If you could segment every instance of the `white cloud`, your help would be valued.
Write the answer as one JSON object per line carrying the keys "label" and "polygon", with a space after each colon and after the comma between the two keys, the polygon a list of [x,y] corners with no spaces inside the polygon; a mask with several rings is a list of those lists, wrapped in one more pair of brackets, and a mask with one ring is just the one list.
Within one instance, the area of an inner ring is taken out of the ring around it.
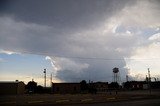
{"label": "white cloud", "polygon": [[0,49],[0,53],[4,53],[9,55],[16,54],[21,54],[16,52],[6,50]]}
{"label": "white cloud", "polygon": [[56,71],[62,71],[67,70],[78,71],[76,72],[82,71],[90,66],[88,65],[90,64],[85,63],[81,64],[83,63],[78,63],[70,59],[59,57],[54,57],[52,58],[48,56],[46,58],[47,60],[51,60],[51,63],[53,67],[55,70]]}
{"label": "white cloud", "polygon": [[85,70],[89,67],[89,64],[85,63],[79,63],[67,58],[58,57],[54,57],[46,56],[46,58],[45,59],[50,61],[53,68],[53,72],[54,76],[57,76],[58,71],[72,71],[77,73],[77,74]]}
{"label": "white cloud", "polygon": [[160,41],[160,33],[157,33],[149,37],[149,40],[156,41]]}
{"label": "white cloud", "polygon": [[[128,51],[130,52],[128,56],[130,60],[126,60],[126,66],[130,68],[130,73],[132,76],[136,76],[137,79],[143,79],[147,73],[145,73],[148,67],[150,67],[153,69],[152,71],[155,76],[157,72],[159,75],[158,71],[159,65],[158,65],[160,57],[159,52],[160,52],[159,43],[154,43],[154,41],[159,41],[159,33],[153,35],[148,39],[147,40],[143,34],[147,32],[142,33],[142,29],[149,28],[155,28],[159,27],[160,23],[158,16],[159,17],[160,17],[158,3],[157,4],[146,0],[147,1],[137,1],[137,3],[135,5],[131,6],[126,6],[126,7],[122,9],[122,11],[115,15],[115,17],[111,18],[117,21],[118,21],[119,25],[122,25],[124,28],[125,26],[126,34],[127,36],[132,35],[131,38],[135,40],[133,41],[135,42],[125,43],[129,46],[127,47],[132,49],[126,49],[126,50],[126,52]],[[124,50],[125,50],[124,48],[117,48],[116,50],[120,52],[121,52]],[[133,31],[135,32],[131,32],[129,28],[131,27],[134,28],[136,28],[137,29]],[[133,45],[129,45],[127,44],[133,43]],[[148,41],[148,40],[152,40],[153,42]],[[142,74],[142,78],[138,77],[141,76]],[[120,33],[122,34],[120,35],[126,35],[124,34]],[[127,55],[123,55],[126,56],[127,58]]]}
{"label": "white cloud", "polygon": [[56,75],[56,72],[60,70],[61,68],[56,62],[56,61],[49,56],[45,56],[47,57],[45,59],[50,61],[51,64],[55,72]]}
{"label": "white cloud", "polygon": [[142,77],[145,77],[147,74],[147,68],[150,68],[152,77],[157,76],[155,75],[159,74],[159,69],[160,53],[159,55],[160,49],[160,45],[156,43],[151,43],[153,44],[146,45],[135,49],[135,51],[134,55],[133,55],[129,58],[132,60],[127,60],[127,65],[130,69],[132,73],[131,74],[133,75],[142,74]]}
{"label": "white cloud", "polygon": [[155,31],[159,31],[160,30],[159,26],[158,29],[157,27]]}
{"label": "white cloud", "polygon": [[59,65],[60,63],[61,69],[62,70],[70,70],[80,72],[78,71],[83,71],[83,70],[88,68],[89,66],[89,64],[85,63],[78,63],[66,58],[61,58],[59,59],[58,60]]}
{"label": "white cloud", "polygon": [[131,33],[128,29],[126,32],[126,34],[131,35]]}

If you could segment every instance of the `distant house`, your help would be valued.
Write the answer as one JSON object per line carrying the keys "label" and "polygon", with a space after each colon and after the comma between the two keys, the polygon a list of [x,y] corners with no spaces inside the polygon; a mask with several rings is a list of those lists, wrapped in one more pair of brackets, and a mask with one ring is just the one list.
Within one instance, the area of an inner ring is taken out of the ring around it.
{"label": "distant house", "polygon": [[24,83],[20,81],[21,82],[17,81],[13,82],[3,81],[4,82],[0,82],[0,95],[11,95],[20,94],[24,94],[25,92],[25,84]]}
{"label": "distant house", "polygon": [[73,93],[80,93],[81,90],[80,83],[52,83],[52,93],[59,94]]}

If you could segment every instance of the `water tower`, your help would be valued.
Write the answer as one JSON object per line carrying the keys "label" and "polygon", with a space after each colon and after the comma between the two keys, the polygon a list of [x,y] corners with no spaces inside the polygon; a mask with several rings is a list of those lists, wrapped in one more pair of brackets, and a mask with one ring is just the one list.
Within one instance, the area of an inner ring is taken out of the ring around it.
{"label": "water tower", "polygon": [[113,67],[113,82],[117,82],[118,83],[120,79],[119,73],[119,69],[115,67],[114,69]]}

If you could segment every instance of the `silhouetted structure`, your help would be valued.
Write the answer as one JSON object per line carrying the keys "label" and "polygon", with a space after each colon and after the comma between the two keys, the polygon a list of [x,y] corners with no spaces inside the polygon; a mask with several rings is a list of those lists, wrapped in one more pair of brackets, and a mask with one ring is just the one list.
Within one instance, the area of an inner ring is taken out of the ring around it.
{"label": "silhouetted structure", "polygon": [[123,85],[124,89],[131,90],[137,90],[148,89],[148,82],[144,81],[130,81],[123,83]]}
{"label": "silhouetted structure", "polygon": [[97,91],[98,92],[107,92],[109,86],[108,82],[95,82],[94,84]]}
{"label": "silhouetted structure", "polygon": [[98,93],[97,92],[96,86],[95,83],[91,82],[88,84],[88,92],[94,94]]}
{"label": "silhouetted structure", "polygon": [[88,91],[88,85],[86,81],[84,80],[83,79],[80,83],[80,87],[81,93],[87,93]]}
{"label": "silhouetted structure", "polygon": [[44,87],[46,87],[46,70],[45,68],[43,72],[44,74]]}
{"label": "silhouetted structure", "polygon": [[79,83],[53,83],[52,85],[52,89],[53,93],[58,93],[56,94],[62,93],[60,94],[73,93],[92,93],[94,94],[98,92],[107,92],[108,88],[108,82],[93,82],[87,83],[85,82],[87,81],[83,80]]}
{"label": "silhouetted structure", "polygon": [[36,93],[44,93],[43,87],[40,85],[38,85],[36,89]]}
{"label": "silhouetted structure", "polygon": [[2,81],[4,82],[0,82],[0,95],[11,95],[20,94],[24,94],[25,92],[25,84],[21,81],[17,81],[13,82],[9,81],[10,82],[6,81]]}
{"label": "silhouetted structure", "polygon": [[160,89],[160,81],[154,81],[156,82],[151,82],[151,88],[154,89]]}
{"label": "silhouetted structure", "polygon": [[43,87],[40,85],[37,86],[37,83],[32,80],[33,81],[29,81],[25,87],[27,92],[25,93],[33,94],[38,93],[42,94],[43,93],[47,93],[48,94],[53,93],[51,91],[51,87]]}
{"label": "silhouetted structure", "polygon": [[114,69],[113,67],[113,82],[115,82],[119,83],[120,81],[119,69],[115,67]]}
{"label": "silhouetted structure", "polygon": [[117,82],[111,82],[108,86],[109,89],[112,90],[117,90],[121,87],[120,86]]}
{"label": "silhouetted structure", "polygon": [[30,93],[36,93],[37,87],[37,83],[32,80],[33,81],[28,82],[28,84],[26,86],[27,92]]}
{"label": "silhouetted structure", "polygon": [[52,87],[53,91],[52,89],[53,93],[57,94],[61,94],[72,93],[70,94],[75,93],[80,93],[81,89],[81,87],[80,83],[52,83]]}

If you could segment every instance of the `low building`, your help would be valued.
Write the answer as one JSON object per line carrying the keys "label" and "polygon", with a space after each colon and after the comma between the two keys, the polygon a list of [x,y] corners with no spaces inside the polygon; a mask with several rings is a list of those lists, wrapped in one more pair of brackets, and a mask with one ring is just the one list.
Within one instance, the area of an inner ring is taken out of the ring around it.
{"label": "low building", "polygon": [[80,87],[80,83],[52,83],[52,92],[55,93],[63,93],[61,94],[70,93],[80,93],[81,89]]}
{"label": "low building", "polygon": [[56,94],[60,94],[73,93],[80,93],[81,90],[80,83],[52,83],[52,93]]}
{"label": "low building", "polygon": [[148,83],[145,81],[127,81],[129,82],[125,82],[123,85],[124,89],[133,90],[137,90],[148,89]]}
{"label": "low building", "polygon": [[98,93],[99,92],[106,92],[108,89],[108,82],[95,82],[94,85]]}
{"label": "low building", "polygon": [[13,82],[3,81],[4,82],[0,82],[0,95],[10,95],[23,94],[25,93],[25,86],[24,82],[19,81],[21,82],[17,81]]}
{"label": "low building", "polygon": [[[63,94],[72,93],[70,94],[77,93],[82,93],[83,91],[82,87],[82,83],[52,83],[52,93],[57,94]],[[84,87],[87,89],[84,89],[88,91],[86,92],[92,92],[90,93],[96,92],[94,93],[99,92],[106,92],[108,89],[108,82],[94,82],[93,84],[93,82],[88,84]]]}

